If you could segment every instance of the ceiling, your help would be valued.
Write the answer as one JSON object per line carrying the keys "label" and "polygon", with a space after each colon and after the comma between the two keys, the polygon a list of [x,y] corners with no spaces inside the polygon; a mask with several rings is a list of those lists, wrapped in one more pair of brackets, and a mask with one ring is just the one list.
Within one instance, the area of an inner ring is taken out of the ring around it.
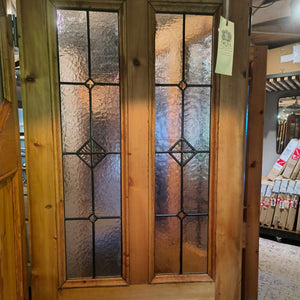
{"label": "ceiling", "polygon": [[291,13],[295,11],[295,6],[298,2],[300,6],[300,0],[252,0],[252,20],[251,43],[257,45],[267,45],[271,48],[277,47],[293,43],[300,42],[300,14],[297,18]]}

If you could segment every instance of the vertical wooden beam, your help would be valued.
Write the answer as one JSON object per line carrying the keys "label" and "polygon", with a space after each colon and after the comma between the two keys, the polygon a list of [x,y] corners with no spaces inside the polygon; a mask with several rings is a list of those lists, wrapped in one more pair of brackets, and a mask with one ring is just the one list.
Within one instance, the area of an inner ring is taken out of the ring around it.
{"label": "vertical wooden beam", "polygon": [[247,139],[245,181],[246,230],[246,246],[243,267],[243,286],[242,297],[246,300],[253,300],[257,299],[258,287],[258,258],[259,236],[259,220],[260,198],[261,175],[262,163],[263,131],[264,123],[265,94],[267,47],[263,46],[257,46],[250,49],[251,75],[249,94],[248,117],[248,130]]}
{"label": "vertical wooden beam", "polygon": [[20,50],[22,93],[24,112],[26,152],[26,158],[30,163],[27,167],[28,190],[30,219],[29,219],[31,242],[31,275],[32,295],[33,299],[53,300],[57,299],[58,276],[57,271],[57,247],[56,210],[57,198],[55,180],[56,169],[54,154],[54,135],[53,131],[51,81],[49,63],[50,59],[48,45],[47,10],[47,0],[18,0],[18,21],[20,40]]}
{"label": "vertical wooden beam", "polygon": [[128,171],[129,185],[128,195],[129,207],[130,262],[130,284],[144,283],[148,281],[149,239],[148,235],[149,231],[149,182],[148,178],[149,166],[149,160],[148,156],[149,150],[148,125],[149,121],[148,62],[148,19],[147,21],[148,2],[139,0],[127,0],[127,52],[128,50],[127,62],[128,82],[132,83],[128,90],[128,149],[129,153],[128,162],[129,167]]}
{"label": "vertical wooden beam", "polygon": [[[248,77],[248,57],[249,45],[248,28],[249,0],[237,0],[235,1],[230,1],[229,19],[236,23],[235,30],[235,42],[233,72],[232,76],[220,76],[219,131],[218,145],[217,178],[217,205],[216,228],[216,299],[225,299],[236,300],[241,298],[242,242],[243,204],[244,151],[245,131],[245,123]],[[225,11],[225,0],[224,2],[223,16]]]}

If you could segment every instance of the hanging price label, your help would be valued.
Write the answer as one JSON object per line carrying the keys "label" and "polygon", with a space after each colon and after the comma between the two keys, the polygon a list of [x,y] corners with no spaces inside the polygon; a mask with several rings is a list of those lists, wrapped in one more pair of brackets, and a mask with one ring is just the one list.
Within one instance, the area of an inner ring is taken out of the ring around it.
{"label": "hanging price label", "polygon": [[226,75],[232,75],[233,64],[234,42],[234,23],[230,21],[226,21],[226,19],[221,16],[220,19],[219,31],[218,36],[218,44],[217,57],[215,73]]}

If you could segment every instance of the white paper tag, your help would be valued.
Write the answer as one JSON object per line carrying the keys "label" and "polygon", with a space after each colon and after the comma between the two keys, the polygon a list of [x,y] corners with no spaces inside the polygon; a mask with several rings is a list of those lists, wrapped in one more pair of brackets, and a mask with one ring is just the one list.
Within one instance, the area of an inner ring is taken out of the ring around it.
{"label": "white paper tag", "polygon": [[296,183],[294,188],[294,192],[293,193],[297,195],[300,195],[300,180],[296,180]]}
{"label": "white paper tag", "polygon": [[286,193],[287,186],[288,184],[288,180],[284,179],[283,178],[280,188],[280,193]]}
{"label": "white paper tag", "polygon": [[294,189],[295,185],[295,181],[291,180],[290,180],[288,184],[287,191],[288,194],[293,194]]}
{"label": "white paper tag", "polygon": [[279,193],[280,189],[281,181],[280,179],[276,179],[274,184],[272,192],[275,193]]}
{"label": "white paper tag", "polygon": [[262,184],[261,187],[261,196],[264,196],[266,191],[267,186],[264,184]]}
{"label": "white paper tag", "polygon": [[268,184],[265,196],[267,197],[271,197],[272,191],[273,186],[269,185]]}
{"label": "white paper tag", "polygon": [[226,75],[232,75],[233,64],[234,42],[234,23],[228,20],[228,24],[226,24],[227,22],[225,18],[221,16],[220,19],[220,23],[218,31],[219,31],[218,36],[218,46],[216,66],[215,73]]}

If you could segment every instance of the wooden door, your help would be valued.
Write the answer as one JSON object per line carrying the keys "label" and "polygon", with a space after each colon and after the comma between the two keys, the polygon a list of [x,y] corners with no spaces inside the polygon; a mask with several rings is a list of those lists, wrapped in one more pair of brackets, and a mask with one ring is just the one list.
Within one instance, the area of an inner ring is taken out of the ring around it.
{"label": "wooden door", "polygon": [[[32,277],[32,299],[130,299],[239,299],[241,294],[242,218],[244,131],[247,85],[248,53],[248,1],[231,1],[230,17],[236,24],[235,40],[236,44],[233,77],[218,76],[213,73],[216,54],[217,28],[224,1],[175,1],[117,0],[69,1],[27,0],[18,2],[19,16],[19,34],[21,38],[21,67],[25,116],[30,214]],[[194,103],[188,100],[194,98],[207,100]],[[193,173],[193,178],[187,179],[188,170]]]}
{"label": "wooden door", "polygon": [[25,221],[21,172],[20,150],[19,143],[19,130],[17,110],[16,84],[15,79],[14,58],[11,17],[6,14],[6,1],[0,1],[0,299],[28,299],[27,272],[27,261],[25,239]]}

